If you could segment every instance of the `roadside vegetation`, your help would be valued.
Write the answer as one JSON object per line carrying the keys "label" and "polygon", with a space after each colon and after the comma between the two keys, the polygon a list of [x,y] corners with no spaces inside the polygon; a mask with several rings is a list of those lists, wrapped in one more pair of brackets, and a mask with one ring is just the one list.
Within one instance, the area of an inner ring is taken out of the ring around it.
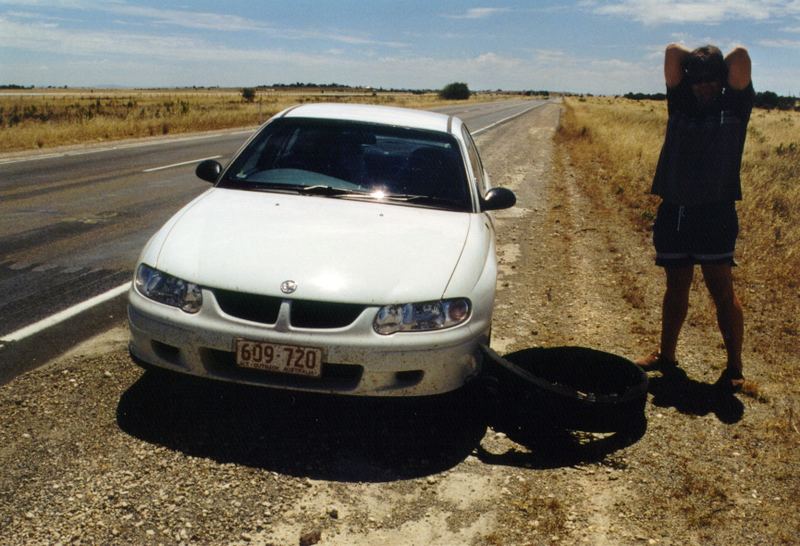
{"label": "roadside vegetation", "polygon": [[[742,165],[743,200],[737,204],[740,220],[740,236],[737,246],[739,265],[734,271],[738,294],[744,305],[746,330],[745,351],[752,351],[770,365],[769,381],[781,385],[781,394],[774,399],[776,414],[771,430],[787,449],[800,446],[795,395],[800,389],[794,366],[800,348],[800,208],[800,111],[755,109],[751,117]],[[631,227],[649,239],[659,199],[648,194],[666,128],[666,102],[659,101],[600,98],[572,98],[567,100],[557,138],[566,150],[570,163],[579,173],[586,193],[608,211],[620,211],[629,218]],[[715,322],[711,299],[701,295],[702,304],[690,314],[688,322]],[[753,386],[750,395],[768,402],[773,394],[760,392],[757,384]],[[695,293],[703,294],[701,275],[695,275]],[[644,263],[641,271],[628,274],[659,274]]]}
{"label": "roadside vegetation", "polygon": [[[47,148],[56,146],[214,130],[258,125],[274,114],[291,105],[306,102],[356,102],[418,108],[429,108],[450,103],[435,92],[383,92],[350,88],[344,91],[333,89],[280,89],[249,88],[244,89],[132,90],[44,90],[26,89],[14,94],[0,95],[0,153]],[[502,95],[482,93],[472,95],[472,101],[495,100]]]}
{"label": "roadside vegetation", "polygon": [[456,82],[446,85],[439,93],[439,97],[443,99],[456,100],[466,100],[470,98],[471,94],[467,84],[462,82]]}

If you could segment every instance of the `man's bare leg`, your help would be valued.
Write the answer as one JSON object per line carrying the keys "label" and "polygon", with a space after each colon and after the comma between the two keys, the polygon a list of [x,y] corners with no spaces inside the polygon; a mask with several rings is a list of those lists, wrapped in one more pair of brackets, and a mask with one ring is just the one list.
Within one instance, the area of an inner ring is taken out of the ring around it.
{"label": "man's bare leg", "polygon": [[676,350],[679,334],[688,312],[689,294],[694,271],[694,265],[676,266],[665,267],[666,279],[666,289],[663,301],[662,312],[662,325],[660,351],[662,359],[668,361],[676,361]]}
{"label": "man's bare leg", "polygon": [[636,361],[638,365],[646,369],[655,368],[664,363],[674,363],[676,359],[676,350],[679,334],[688,311],[689,294],[694,271],[694,265],[670,266],[664,268],[666,276],[666,288],[662,304],[662,324],[660,346],[660,350]]}
{"label": "man's bare leg", "polygon": [[707,264],[702,266],[704,280],[715,304],[718,324],[723,338],[727,354],[727,367],[733,376],[731,382],[733,386],[741,386],[742,363],[741,356],[744,335],[743,310],[733,288],[732,269],[729,264]]}

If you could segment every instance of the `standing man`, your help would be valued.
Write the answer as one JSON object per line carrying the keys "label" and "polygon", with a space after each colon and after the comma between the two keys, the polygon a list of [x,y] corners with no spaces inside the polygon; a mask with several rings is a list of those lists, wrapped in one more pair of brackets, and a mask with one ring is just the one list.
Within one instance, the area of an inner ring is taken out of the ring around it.
{"label": "standing man", "polygon": [[653,239],[656,252],[656,264],[664,268],[666,275],[666,289],[663,300],[660,350],[636,361],[641,368],[651,370],[677,365],[676,354],[677,340],[688,310],[689,293],[695,264],[700,265],[705,283],[715,304],[717,319],[727,353],[727,366],[716,385],[732,392],[738,392],[744,383],[741,356],[744,329],[742,307],[733,289],[732,270],[738,225],[735,202],[741,199],[740,168],[747,127],[754,98],[751,76],[751,61],[746,48],[736,47],[725,58],[718,48],[710,45],[690,51],[677,43],[666,47],[665,60],[668,112],[668,124],[651,191],[662,198],[654,225]]}

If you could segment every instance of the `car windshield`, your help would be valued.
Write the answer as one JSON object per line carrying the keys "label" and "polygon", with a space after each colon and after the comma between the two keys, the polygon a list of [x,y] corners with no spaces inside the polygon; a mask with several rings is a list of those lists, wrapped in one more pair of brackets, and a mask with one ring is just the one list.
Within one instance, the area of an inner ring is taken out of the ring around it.
{"label": "car windshield", "polygon": [[379,200],[398,203],[465,211],[471,210],[471,202],[464,165],[458,143],[451,135],[433,131],[417,130],[387,125],[306,118],[281,118],[267,125],[249,144],[228,169],[217,186],[258,191],[292,191],[332,197]]}

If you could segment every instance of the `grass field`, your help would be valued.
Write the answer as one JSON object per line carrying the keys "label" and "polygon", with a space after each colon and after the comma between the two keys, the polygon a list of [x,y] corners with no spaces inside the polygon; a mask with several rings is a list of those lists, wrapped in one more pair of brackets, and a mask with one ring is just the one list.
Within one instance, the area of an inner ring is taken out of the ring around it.
{"label": "grass field", "polygon": [[[359,91],[305,90],[301,92],[258,90],[253,101],[244,100],[240,89],[220,90],[29,90],[11,93],[0,93],[0,153],[47,148],[56,146],[220,129],[258,125],[286,107],[303,102],[357,102],[419,108],[427,108],[448,104],[435,93],[418,94]],[[474,94],[470,101],[495,100],[496,94]]]}
{"label": "grass field", "polygon": [[[740,234],[736,249],[740,264],[735,271],[740,296],[752,320],[748,323],[754,331],[766,328],[766,322],[775,323],[767,333],[785,349],[800,346],[800,231],[800,112],[755,109],[751,117],[742,165],[742,187],[744,199],[737,204],[740,220]],[[659,200],[648,194],[666,128],[666,102],[603,98],[576,99],[568,99],[557,139],[569,150],[569,155],[584,180],[586,191],[606,200],[611,196],[628,215],[634,228],[649,233]]]}

